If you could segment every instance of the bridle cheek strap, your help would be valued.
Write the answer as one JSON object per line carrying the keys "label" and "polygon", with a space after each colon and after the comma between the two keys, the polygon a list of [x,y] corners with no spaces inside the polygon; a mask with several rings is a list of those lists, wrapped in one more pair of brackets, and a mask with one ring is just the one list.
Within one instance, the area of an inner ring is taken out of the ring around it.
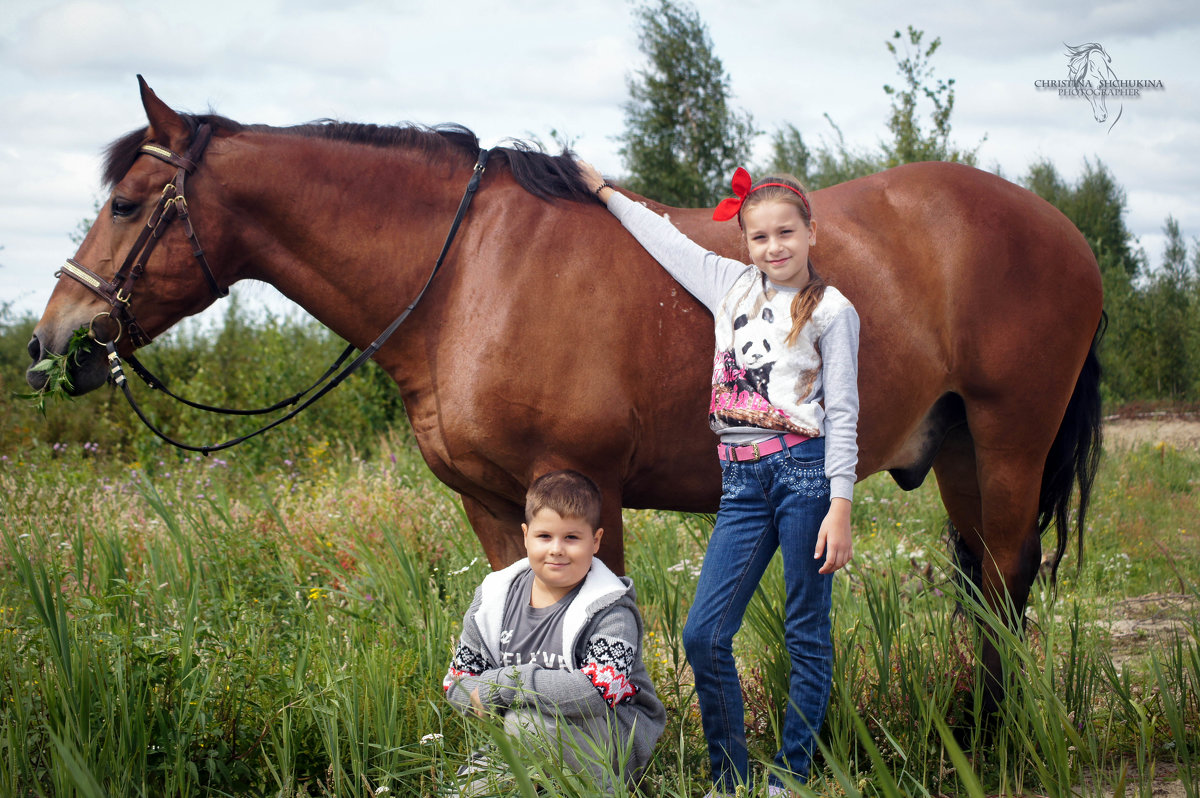
{"label": "bridle cheek strap", "polygon": [[185,235],[192,246],[193,253],[213,295],[218,298],[226,296],[229,289],[220,287],[199,243],[189,216],[185,191],[185,177],[195,169],[212,136],[211,124],[201,124],[186,156],[180,156],[157,144],[143,144],[140,151],[178,167],[174,179],[163,188],[158,203],[122,265],[110,280],[103,278],[74,259],[68,259],[55,277],[69,276],[110,304],[110,309],[96,315],[88,329],[96,340],[95,321],[105,315],[117,324],[116,336],[110,340],[115,342],[126,328],[135,349],[147,345],[152,341],[134,318],[130,303],[134,283],[144,272],[148,260],[170,223],[177,218],[181,220]]}

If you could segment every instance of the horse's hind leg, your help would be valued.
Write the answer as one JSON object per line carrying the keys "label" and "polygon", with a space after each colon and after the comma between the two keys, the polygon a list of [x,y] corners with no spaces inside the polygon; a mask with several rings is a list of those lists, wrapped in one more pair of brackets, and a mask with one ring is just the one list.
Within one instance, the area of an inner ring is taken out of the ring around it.
{"label": "horse's hind leg", "polygon": [[[959,539],[960,566],[981,590],[983,601],[1014,630],[1019,631],[1029,591],[1039,567],[1041,548],[1036,519],[1044,452],[1039,457],[1014,441],[1003,448],[982,448],[964,425],[951,430],[934,464],[941,495]],[[985,671],[984,709],[995,710],[1004,694],[1002,659],[992,635],[984,634],[982,642],[982,661]]]}

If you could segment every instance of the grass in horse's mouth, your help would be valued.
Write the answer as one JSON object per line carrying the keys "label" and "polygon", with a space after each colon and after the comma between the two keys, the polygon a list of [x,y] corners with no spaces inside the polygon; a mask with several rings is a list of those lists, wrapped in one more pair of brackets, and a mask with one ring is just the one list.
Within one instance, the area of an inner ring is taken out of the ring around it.
{"label": "grass in horse's mouth", "polygon": [[68,361],[78,365],[80,356],[90,352],[93,340],[90,335],[87,327],[81,327],[72,333],[64,354],[46,353],[42,360],[32,367],[31,371],[46,374],[47,380],[41,388],[26,394],[20,394],[21,398],[30,400],[38,411],[45,414],[47,399],[68,399],[72,398],[69,392],[73,387],[68,370]]}

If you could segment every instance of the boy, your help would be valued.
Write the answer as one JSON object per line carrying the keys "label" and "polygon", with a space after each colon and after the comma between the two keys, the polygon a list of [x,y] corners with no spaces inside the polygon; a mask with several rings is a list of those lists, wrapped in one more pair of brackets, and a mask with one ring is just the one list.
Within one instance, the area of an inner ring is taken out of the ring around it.
{"label": "boy", "polygon": [[[596,557],[603,532],[599,527],[601,492],[590,478],[568,469],[543,475],[530,486],[526,499],[526,522],[522,526],[527,558],[484,578],[464,619],[461,640],[443,684],[447,697],[459,710],[501,715],[510,734],[532,731],[544,740],[567,739],[573,742],[556,752],[570,767],[587,769],[604,782],[604,757],[616,767],[616,750],[630,750],[625,773],[631,781],[643,770],[665,725],[665,709],[656,694],[641,657],[642,625],[631,580],[616,576]],[[588,761],[580,764],[576,752],[583,751]]]}

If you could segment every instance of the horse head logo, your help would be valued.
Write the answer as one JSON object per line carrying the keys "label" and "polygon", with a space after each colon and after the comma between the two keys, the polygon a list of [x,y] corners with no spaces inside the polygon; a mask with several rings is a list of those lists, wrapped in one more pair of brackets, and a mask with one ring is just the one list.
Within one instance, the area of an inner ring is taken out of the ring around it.
{"label": "horse head logo", "polygon": [[[1076,46],[1067,45],[1064,41],[1067,50],[1069,79],[1090,102],[1096,122],[1101,123],[1106,121],[1109,114],[1106,104],[1107,93],[1103,87],[1118,79],[1111,67],[1111,58],[1100,44],[1092,42]],[[1109,128],[1110,131],[1119,119],[1123,110],[1123,104],[1118,107],[1117,114]]]}

